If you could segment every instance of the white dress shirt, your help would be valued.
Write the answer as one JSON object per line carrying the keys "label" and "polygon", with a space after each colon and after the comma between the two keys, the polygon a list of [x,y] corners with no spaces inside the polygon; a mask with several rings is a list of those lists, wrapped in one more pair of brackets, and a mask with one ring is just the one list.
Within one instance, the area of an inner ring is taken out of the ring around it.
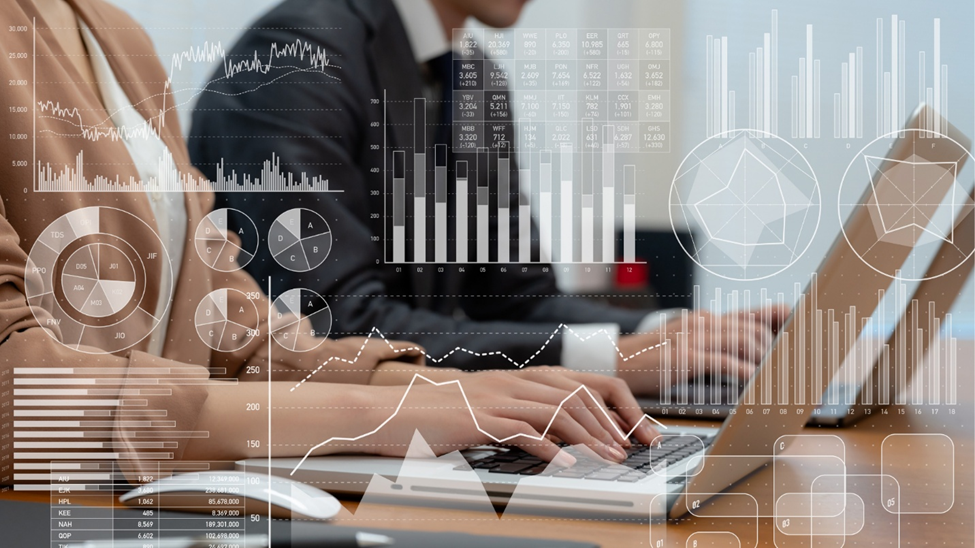
{"label": "white dress shirt", "polygon": [[[87,48],[94,75],[106,109],[117,128],[126,128],[120,134],[143,182],[156,181],[170,181],[170,177],[163,177],[163,159],[169,152],[167,146],[156,133],[129,135],[132,131],[147,127],[146,121],[135,109],[119,84],[103,51],[88,26],[79,19],[83,38]],[[146,191],[155,219],[157,232],[170,258],[172,269],[163,268],[161,274],[160,292],[154,316],[161,321],[150,337],[148,352],[158,356],[162,354],[170,315],[172,293],[179,275],[187,233],[187,216],[183,193],[180,188],[160,189]],[[178,180],[169,182],[178,186]]]}

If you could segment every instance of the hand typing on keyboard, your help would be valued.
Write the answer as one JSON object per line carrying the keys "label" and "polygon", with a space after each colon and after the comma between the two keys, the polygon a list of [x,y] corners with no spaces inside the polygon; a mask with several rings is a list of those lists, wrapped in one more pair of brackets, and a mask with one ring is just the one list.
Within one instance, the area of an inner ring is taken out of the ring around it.
{"label": "hand typing on keyboard", "polygon": [[617,464],[597,458],[577,457],[577,461],[572,467],[560,467],[547,464],[540,459],[517,448],[501,451],[470,461],[469,465],[476,470],[482,470],[500,474],[533,475],[601,481],[617,481],[627,483],[637,482],[653,472],[660,472],[668,466],[677,463],[700,452],[712,443],[713,437],[702,438],[692,435],[668,435],[659,437],[650,445],[634,443],[626,451],[626,459]]}
{"label": "hand typing on keyboard", "polygon": [[[496,442],[518,447],[542,461],[551,461],[563,467],[569,467],[575,459],[562,451],[554,439],[574,445],[584,445],[601,458],[615,462],[626,460],[626,448],[631,447],[630,434],[640,443],[649,443],[658,436],[624,382],[612,377],[571,371],[558,367],[533,367],[518,371],[494,371],[474,373],[457,373],[458,382],[435,386],[424,381],[417,381],[408,389],[401,386],[382,388],[387,392],[371,405],[361,405],[364,424],[382,425],[374,434],[342,446],[342,450],[355,451],[358,444],[368,444],[373,452],[391,456],[404,456],[415,431],[419,431],[436,454]],[[391,405],[397,412],[390,418]]]}
{"label": "hand typing on keyboard", "polygon": [[[670,386],[662,386],[663,369],[668,366],[672,385],[702,373],[697,364],[703,364],[703,374],[727,376],[745,380],[751,377],[773,343],[777,330],[790,312],[787,306],[774,306],[767,309],[718,315],[703,311],[688,312],[686,324],[683,318],[674,318],[653,332],[620,337],[619,347],[625,359],[620,359],[617,369],[617,376],[625,380],[637,395],[657,395]],[[662,343],[667,343],[657,348],[651,347]]]}

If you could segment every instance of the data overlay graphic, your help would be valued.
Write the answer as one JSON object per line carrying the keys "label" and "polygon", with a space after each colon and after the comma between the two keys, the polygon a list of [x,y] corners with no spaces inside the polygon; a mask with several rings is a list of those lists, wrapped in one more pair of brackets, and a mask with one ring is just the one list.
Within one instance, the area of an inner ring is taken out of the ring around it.
{"label": "data overlay graphic", "polygon": [[[637,158],[642,154],[671,152],[671,38],[669,29],[547,29],[455,31],[455,40],[464,46],[452,54],[452,112],[431,109],[427,98],[416,98],[407,116],[414,128],[412,150],[392,148],[386,170],[388,204],[387,261],[394,263],[595,263],[638,262],[635,254]],[[490,172],[498,170],[497,199],[487,184]],[[447,126],[448,135],[426,129]],[[496,238],[489,234],[491,225],[499,227]],[[537,211],[537,228],[531,222],[532,211]]]}
{"label": "data overlay graphic", "polygon": [[332,246],[332,236],[330,227],[323,217],[311,209],[297,208],[282,213],[274,222],[268,235],[268,245],[272,256],[283,267],[294,272],[304,272],[313,270],[321,265],[327,259]]}
{"label": "data overlay graphic", "polygon": [[[244,249],[239,242],[246,237],[251,241],[259,243],[256,224],[246,214],[238,210],[230,208],[216,210],[208,214],[197,226],[195,234],[195,241],[196,249],[202,260],[213,269],[226,272],[240,269],[246,267],[254,257],[257,251],[256,246],[251,249]],[[238,227],[235,240],[227,236],[231,226]]]}
{"label": "data overlay graphic", "polygon": [[751,0],[0,0],[0,435],[0,548],[282,548],[290,546],[472,548],[973,548],[975,532],[975,0]]}
{"label": "data overlay graphic", "polygon": [[290,289],[274,299],[271,327],[271,335],[277,343],[288,350],[297,351],[310,351],[319,346],[329,334],[332,322],[331,312],[325,299],[310,289]]}
{"label": "data overlay graphic", "polygon": [[[139,343],[155,329],[171,300],[171,295],[164,295],[162,311],[145,297],[146,281],[149,276],[159,277],[166,268],[172,277],[170,259],[156,232],[145,221],[123,210],[106,207],[89,207],[76,210],[54,221],[36,242],[31,250],[25,278],[27,299],[38,321],[43,325],[55,326],[61,331],[63,344],[82,352],[100,353],[122,351]],[[155,242],[154,251],[145,256],[126,240]],[[101,225],[114,226],[120,221],[130,228],[123,234],[103,232]]]}
{"label": "data overlay graphic", "polygon": [[196,311],[195,321],[197,333],[206,344],[215,350],[223,352],[233,352],[246,346],[259,332],[259,315],[256,305],[241,292],[233,289],[219,289],[208,294],[200,303]]}
{"label": "data overlay graphic", "polygon": [[690,257],[705,270],[722,277],[735,280],[754,280],[770,277],[786,269],[803,254],[816,234],[822,207],[819,186],[812,168],[799,151],[787,142],[767,133],[745,130],[740,130],[716,135],[695,148],[679,167],[671,188],[670,211],[672,225],[676,227],[691,224],[704,228],[684,248]]}

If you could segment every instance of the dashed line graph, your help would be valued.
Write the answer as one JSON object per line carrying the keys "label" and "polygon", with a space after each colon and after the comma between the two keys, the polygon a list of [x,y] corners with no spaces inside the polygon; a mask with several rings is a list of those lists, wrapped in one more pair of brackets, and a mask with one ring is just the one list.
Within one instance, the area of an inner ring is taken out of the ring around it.
{"label": "dashed line graph", "polygon": [[521,369],[527,366],[542,352],[550,345],[555,336],[561,333],[573,336],[584,342],[589,341],[595,338],[604,337],[613,345],[616,353],[624,362],[650,351],[666,346],[669,342],[665,341],[644,348],[628,356],[624,355],[616,343],[615,339],[611,333],[603,328],[586,335],[581,335],[565,324],[561,324],[552,331],[548,338],[530,357],[522,361],[513,358],[503,351],[477,352],[458,346],[439,357],[431,355],[421,346],[413,346],[397,349],[379,329],[374,327],[365,338],[362,345],[354,358],[350,360],[334,357],[328,359],[299,382],[291,388],[292,392],[300,387],[332,362],[338,362],[353,364],[358,360],[367,345],[375,337],[379,337],[395,354],[421,352],[428,361],[436,364],[443,363],[456,353],[463,353],[476,357],[491,357],[498,356],[503,358],[516,368]]}

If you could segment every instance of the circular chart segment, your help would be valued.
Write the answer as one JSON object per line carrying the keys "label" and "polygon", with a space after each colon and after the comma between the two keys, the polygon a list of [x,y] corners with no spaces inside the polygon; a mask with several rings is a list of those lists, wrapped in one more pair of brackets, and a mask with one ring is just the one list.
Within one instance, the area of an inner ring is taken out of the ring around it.
{"label": "circular chart segment", "polygon": [[294,272],[306,272],[321,266],[327,258],[332,246],[332,235],[329,226],[323,217],[314,211],[304,208],[294,208],[283,213],[272,224],[268,237],[268,246],[271,254],[282,267]]}
{"label": "circular chart segment", "polygon": [[[682,162],[675,175],[670,194],[670,219],[679,242],[689,257],[708,272],[729,280],[760,280],[782,272],[802,256],[812,241],[819,225],[822,204],[819,185],[811,166],[795,147],[774,135],[754,130],[736,130],[719,134],[698,145]],[[682,233],[689,228],[692,236],[685,238]]]}
{"label": "circular chart segment", "polygon": [[[194,242],[198,255],[209,267],[222,272],[232,272],[246,267],[255,256],[259,243],[258,229],[252,219],[241,211],[231,208],[213,210],[198,224],[194,236]],[[228,235],[232,232],[238,237],[238,241],[232,241]],[[248,248],[243,247],[242,242],[252,242]]]}
{"label": "circular chart segment", "polygon": [[255,303],[242,292],[234,289],[219,289],[209,293],[198,305],[195,318],[197,332],[203,342],[213,349],[220,352],[232,352],[242,349],[259,333],[260,317]]}
{"label": "circular chart segment", "polygon": [[[147,279],[159,277],[163,270],[173,268],[166,250],[154,229],[134,214],[115,208],[95,206],[78,209],[62,216],[50,224],[40,235],[31,249],[25,274],[25,293],[34,316],[41,325],[57,330],[59,342],[70,348],[91,354],[120,352],[139,344],[156,328],[172,300],[172,294],[149,297]],[[129,242],[139,242],[138,247]],[[162,310],[156,309],[163,302]]]}
{"label": "circular chart segment", "polygon": [[274,300],[270,323],[271,335],[280,346],[289,350],[299,352],[306,352],[314,349],[321,345],[330,332],[332,320],[332,314],[325,299],[310,289],[293,289],[285,292]]}
{"label": "circular chart segment", "polygon": [[120,313],[128,304],[136,292],[136,270],[123,251],[113,245],[105,243],[87,244],[71,253],[62,272],[61,281],[62,290],[66,300],[77,311],[84,315],[96,318],[104,318]]}
{"label": "circular chart segment", "polygon": [[[838,210],[844,237],[857,256],[874,271],[900,281],[918,281],[937,278],[951,272],[971,258],[975,249],[971,235],[963,232],[961,220],[973,212],[972,183],[970,175],[966,180],[958,173],[963,165],[974,161],[966,147],[944,135],[927,130],[909,129],[883,136],[873,141],[858,153],[846,170],[840,184]],[[851,230],[848,219],[858,210],[866,210],[867,230]],[[905,252],[909,253],[906,261],[894,260]]]}

